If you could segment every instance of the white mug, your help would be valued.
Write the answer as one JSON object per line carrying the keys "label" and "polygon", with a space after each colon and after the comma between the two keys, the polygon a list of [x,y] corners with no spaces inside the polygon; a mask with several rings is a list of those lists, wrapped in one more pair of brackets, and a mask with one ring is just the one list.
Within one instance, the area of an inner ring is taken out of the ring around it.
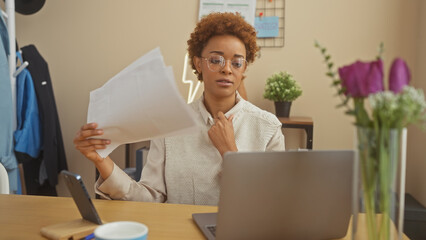
{"label": "white mug", "polygon": [[120,221],[114,222],[104,224],[96,228],[94,232],[95,238],[97,240],[146,240],[148,235],[148,227],[141,223],[129,221]]}

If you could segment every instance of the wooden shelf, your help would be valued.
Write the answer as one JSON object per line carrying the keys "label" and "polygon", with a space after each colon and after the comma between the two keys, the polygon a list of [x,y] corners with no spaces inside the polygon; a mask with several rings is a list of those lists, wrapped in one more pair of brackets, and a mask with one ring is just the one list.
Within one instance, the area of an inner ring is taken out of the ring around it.
{"label": "wooden shelf", "polygon": [[295,128],[304,129],[307,135],[307,139],[306,146],[307,149],[312,149],[313,147],[313,121],[311,117],[300,117],[294,116],[296,117],[287,117],[289,118],[283,117],[278,117],[278,118],[282,124],[282,128]]}

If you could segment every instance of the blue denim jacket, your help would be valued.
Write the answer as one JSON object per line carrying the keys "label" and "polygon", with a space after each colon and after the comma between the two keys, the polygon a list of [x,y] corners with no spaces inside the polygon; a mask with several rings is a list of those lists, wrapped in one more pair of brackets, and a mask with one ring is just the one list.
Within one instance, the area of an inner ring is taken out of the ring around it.
{"label": "blue denim jacket", "polygon": [[[17,77],[16,82],[17,94],[16,98],[17,104],[17,128],[14,134],[15,144],[15,151],[25,153],[34,158],[38,157],[40,153],[42,144],[41,126],[36,95],[32,78],[30,72],[25,68]],[[17,56],[23,63],[21,55],[18,51]]]}

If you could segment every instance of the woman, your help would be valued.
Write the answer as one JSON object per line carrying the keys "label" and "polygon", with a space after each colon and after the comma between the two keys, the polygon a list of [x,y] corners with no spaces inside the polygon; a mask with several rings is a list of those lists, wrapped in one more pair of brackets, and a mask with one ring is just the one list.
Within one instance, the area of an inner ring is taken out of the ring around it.
{"label": "woman", "polygon": [[83,126],[74,139],[75,146],[79,151],[95,164],[101,175],[95,185],[96,192],[105,198],[112,199],[207,205],[217,205],[219,196],[219,180],[224,152],[232,151],[259,151],[284,150],[284,137],[281,131],[281,122],[272,114],[262,110],[241,98],[237,90],[243,79],[248,62],[254,62],[257,50],[255,29],[243,20],[239,14],[225,13],[213,13],[203,18],[197,25],[188,42],[188,50],[192,65],[199,80],[204,82],[204,92],[202,97],[190,105],[196,114],[200,128],[195,134],[152,140],[146,163],[140,182],[136,182],[127,176],[109,157],[102,159],[94,150],[104,148],[111,141],[104,139],[90,139],[94,136],[102,135],[102,129],[96,129],[97,123],[90,123]]}

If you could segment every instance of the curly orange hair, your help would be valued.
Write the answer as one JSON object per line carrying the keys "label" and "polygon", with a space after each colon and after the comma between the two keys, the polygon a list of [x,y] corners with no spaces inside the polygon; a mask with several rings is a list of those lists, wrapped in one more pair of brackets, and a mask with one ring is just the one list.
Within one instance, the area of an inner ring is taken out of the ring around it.
{"label": "curly orange hair", "polygon": [[256,42],[256,32],[253,26],[246,22],[239,13],[212,13],[202,18],[202,19],[198,22],[194,31],[190,36],[190,39],[187,41],[188,45],[188,51],[190,62],[198,79],[202,81],[202,74],[197,72],[193,60],[194,56],[200,57],[202,51],[212,37],[219,35],[231,35],[236,37],[244,43],[246,50],[246,60],[250,63],[255,60],[256,54],[259,49]]}

